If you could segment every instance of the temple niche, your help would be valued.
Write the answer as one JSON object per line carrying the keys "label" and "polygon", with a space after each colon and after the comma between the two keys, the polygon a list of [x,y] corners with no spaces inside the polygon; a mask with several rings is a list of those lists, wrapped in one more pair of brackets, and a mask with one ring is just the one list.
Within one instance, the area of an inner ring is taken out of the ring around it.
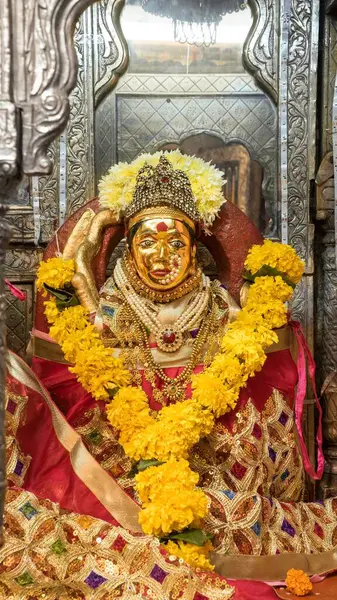
{"label": "temple niche", "polygon": [[[20,490],[31,460],[43,463],[44,452],[38,455],[39,428],[29,440],[19,433],[25,395],[17,383],[29,363],[65,417],[67,439],[81,446],[74,497],[87,485],[91,494],[83,496],[84,509],[65,503],[72,516],[48,546],[66,562],[69,539],[74,535],[76,518],[88,514],[94,521],[95,534],[85,542],[87,549],[107,538],[114,552],[133,553],[135,564],[149,559],[145,584],[128,579],[114,587],[108,577],[134,568],[125,558],[107,577],[104,551],[79,568],[67,563],[68,582],[64,582],[56,565],[44,573],[40,548],[35,565],[36,580],[29,560],[10,576],[5,557],[6,585],[1,592],[30,589],[52,596],[40,583],[41,572],[52,581],[62,578],[61,595],[99,589],[97,597],[102,599],[105,582],[114,598],[156,598],[157,588],[148,584],[150,578],[161,584],[168,599],[185,596],[183,563],[172,561],[172,579],[168,577],[157,546],[134,541],[141,533],[134,508],[141,492],[134,492],[131,481],[138,455],[125,453],[111,429],[119,431],[120,419],[101,422],[100,408],[91,405],[75,386],[76,411],[67,395],[74,382],[61,342],[51,345],[42,291],[35,278],[41,259],[65,257],[76,262],[74,272],[57,301],[68,308],[78,303],[87,310],[106,348],[120,349],[130,372],[144,365],[145,390],[152,386],[151,412],[191,395],[189,375],[212,363],[204,345],[222,346],[217,335],[245,308],[256,273],[242,270],[249,247],[267,240],[292,246],[304,264],[303,278],[284,279],[295,290],[288,304],[292,323],[275,326],[277,337],[267,358],[271,364],[275,351],[292,353],[300,378],[298,387],[288,358],[274,364],[267,385],[258,372],[234,424],[219,408],[217,435],[194,447],[193,466],[210,501],[209,523],[215,549],[213,558],[219,578],[219,599],[235,597],[221,576],[239,579],[232,555],[310,555],[310,574],[318,574],[315,554],[334,552],[337,538],[335,499],[337,495],[337,184],[337,0],[116,0],[54,0],[48,4],[40,0],[4,0],[0,10],[0,178],[1,182],[0,239],[5,287],[0,294],[7,347],[24,361],[18,372],[9,360],[10,381],[7,450],[12,470],[10,523],[20,499],[19,528],[40,512],[47,521],[46,506],[35,507],[29,494],[43,489],[51,501],[60,502],[56,492],[34,473],[26,491]],[[154,289],[145,251],[158,242],[162,255],[171,251],[169,269],[157,269],[160,286]],[[100,183],[112,167],[123,163],[138,166],[132,180],[126,167],[120,214],[110,202],[109,193],[121,185],[112,168],[106,184]],[[185,323],[183,309],[177,330],[166,307],[198,289],[201,296]],[[110,477],[119,501],[127,494],[127,516],[118,536],[111,521]],[[192,575],[193,598],[212,598],[214,591],[210,579],[200,589],[198,576]],[[53,371],[44,370],[43,359],[58,364],[69,391],[59,390]],[[218,210],[216,222],[200,209],[210,188]],[[143,170],[161,192],[165,210],[158,214]],[[197,167],[213,181],[207,192],[195,195]],[[245,462],[247,447],[269,477],[260,481],[254,466]],[[275,563],[271,581],[284,580],[288,561]],[[248,578],[263,580],[261,567],[253,560],[247,563]],[[47,427],[62,429],[57,411],[48,419],[38,403]],[[269,455],[258,460],[260,436],[268,441]],[[236,455],[220,427],[238,436]],[[86,528],[81,520],[82,538],[73,545],[81,560]],[[159,152],[172,152],[172,163],[148,158]],[[95,477],[81,477],[80,462],[87,461]],[[173,385],[163,366],[181,369]],[[267,408],[258,406],[260,385],[267,403],[267,388],[271,390]],[[290,404],[303,386],[300,411]],[[298,440],[293,439],[293,423],[302,422]],[[228,506],[236,494],[239,508],[232,514]],[[267,497],[280,501],[281,518],[272,502],[267,506]],[[175,231],[174,253],[166,231]],[[310,351],[317,368],[303,362]],[[20,438],[27,453],[16,450],[16,437]],[[199,356],[184,351],[199,343]],[[124,386],[109,386],[111,399]],[[186,281],[186,295],[171,290],[178,287]],[[169,205],[176,189],[181,194],[179,202]],[[166,461],[145,455],[159,468]],[[146,153],[150,166],[135,162]],[[100,508],[90,506],[92,489]],[[97,519],[109,522],[106,530],[98,527]],[[317,395],[323,408],[322,433]],[[0,364],[0,394],[5,363]],[[253,518],[257,496],[262,506]],[[239,586],[243,598],[253,592]],[[56,529],[61,522],[52,509]],[[224,527],[232,518],[239,526]],[[188,156],[201,160],[190,166]],[[292,334],[302,346],[296,351]],[[222,192],[215,183],[223,176]],[[226,497],[220,497],[220,477]],[[227,202],[220,212],[222,193]],[[35,423],[32,409],[27,423]],[[155,319],[163,313],[165,325]],[[252,428],[243,435],[243,423]],[[242,526],[242,514],[251,520]],[[94,397],[92,382],[86,389]],[[128,540],[126,529],[136,535]],[[87,381],[84,367],[81,382]]]}

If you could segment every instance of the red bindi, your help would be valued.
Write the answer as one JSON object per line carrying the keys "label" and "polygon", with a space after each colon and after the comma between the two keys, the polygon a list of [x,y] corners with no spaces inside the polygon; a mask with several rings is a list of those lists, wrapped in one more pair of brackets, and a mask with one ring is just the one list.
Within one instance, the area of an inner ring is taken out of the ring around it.
{"label": "red bindi", "polygon": [[159,222],[156,227],[157,231],[157,232],[161,232],[166,231],[168,230],[168,226],[163,222]]}

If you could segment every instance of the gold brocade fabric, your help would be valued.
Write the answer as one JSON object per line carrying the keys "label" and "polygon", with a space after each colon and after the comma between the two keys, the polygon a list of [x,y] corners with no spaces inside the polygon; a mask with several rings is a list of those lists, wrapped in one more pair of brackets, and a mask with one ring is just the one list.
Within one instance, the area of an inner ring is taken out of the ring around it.
{"label": "gold brocade fabric", "polygon": [[[0,551],[0,598],[27,599],[31,598],[60,599],[134,599],[138,598],[195,600],[201,598],[224,600],[232,596],[232,589],[219,577],[194,572],[178,561],[162,554],[157,542],[147,536],[131,534],[121,527],[115,527],[97,519],[64,511],[48,500],[38,499],[28,492],[12,488],[8,490],[5,516],[5,545]],[[192,466],[199,472],[201,485],[207,492],[211,501],[210,514],[205,527],[214,534],[218,568],[222,572],[221,557],[256,555],[283,553],[316,553],[330,550],[337,545],[337,499],[327,500],[325,504],[301,502],[303,472],[293,432],[293,414],[281,394],[275,390],[260,413],[250,401],[236,417],[230,431],[219,422],[212,434],[192,450]],[[129,463],[114,438],[113,431],[97,407],[87,413],[76,425],[77,431],[96,460],[108,471],[116,477],[119,484],[130,494]],[[9,393],[7,397],[9,463],[8,480],[18,485],[20,476],[28,463],[16,446],[15,438],[18,425],[24,421],[25,397]],[[244,577],[241,562],[237,572],[230,567],[230,577]],[[20,408],[11,414],[12,402]],[[260,569],[260,578],[268,578],[266,573]]]}
{"label": "gold brocade fabric", "polygon": [[5,544],[0,553],[0,598],[20,600],[36,598],[48,600],[108,600],[112,599],[133,600],[149,599],[156,600],[194,600],[200,598],[216,600],[227,600],[233,596],[233,588],[222,579],[212,574],[195,573],[175,558],[162,555],[158,542],[147,536],[133,536],[124,529],[90,517],[61,511],[57,505],[47,500],[39,500],[31,493],[15,489],[8,489],[5,517]]}
{"label": "gold brocade fabric", "polygon": [[[261,413],[250,400],[241,412],[236,415],[231,431],[219,421],[212,434],[194,447],[191,453],[191,467],[199,473],[201,485],[210,498],[210,513],[205,526],[212,535],[216,552],[222,555],[228,554],[273,555],[280,553],[314,553],[328,551],[337,546],[337,499],[326,500],[323,506],[320,502],[302,502],[304,479],[302,464],[295,437],[293,412],[284,397],[275,389]],[[97,408],[88,412],[75,426],[91,453],[117,480],[120,486],[129,494],[133,494],[132,480],[128,477],[130,462],[113,439],[114,433]]]}
{"label": "gold brocade fabric", "polygon": [[[32,600],[37,598],[47,600],[144,600],[230,600],[235,590],[223,579],[212,573],[196,573],[181,561],[162,552],[158,541],[149,536],[132,534],[125,529],[88,516],[71,513],[62,509],[56,504],[46,499],[37,498],[34,494],[11,486],[7,491],[4,519],[4,545],[0,550],[0,600]],[[8,430],[7,443],[9,449],[8,476],[9,484],[21,482],[20,477],[29,463],[18,449],[15,436],[19,425],[23,423],[26,398],[9,392],[6,409]],[[109,460],[104,466],[110,466]]]}
{"label": "gold brocade fabric", "polygon": [[24,412],[27,401],[26,397],[15,394],[6,388],[5,402],[6,410],[6,438],[5,436],[6,449],[7,480],[11,485],[22,486],[30,463],[30,457],[25,456],[20,450],[16,440],[16,436],[19,425],[24,423]]}
{"label": "gold brocade fabric", "polygon": [[293,411],[280,393],[275,390],[260,413],[250,400],[241,412],[237,414],[231,432],[219,423],[207,441],[201,442],[194,452],[191,463],[192,468],[199,472],[201,484],[211,500],[210,515],[205,526],[214,536],[215,552],[222,554],[274,555],[280,553],[315,553],[330,550],[337,545],[337,499],[327,500],[324,505],[317,502],[308,503],[301,500],[304,487],[303,468],[294,433]]}

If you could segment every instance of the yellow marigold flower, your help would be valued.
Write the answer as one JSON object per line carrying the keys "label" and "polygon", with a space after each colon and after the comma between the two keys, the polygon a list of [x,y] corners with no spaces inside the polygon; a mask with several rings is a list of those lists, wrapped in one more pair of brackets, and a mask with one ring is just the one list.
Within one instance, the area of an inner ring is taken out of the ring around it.
{"label": "yellow marigold flower", "polygon": [[59,314],[59,311],[56,305],[56,299],[53,297],[48,300],[44,302],[45,312],[46,317],[49,324],[50,323],[51,324],[55,322]]}
{"label": "yellow marigold flower", "polygon": [[288,570],[285,582],[288,590],[293,594],[297,596],[304,596],[312,590],[313,586],[307,574],[302,570],[292,569]]}
{"label": "yellow marigold flower", "polygon": [[222,342],[221,348],[223,352],[232,354],[238,358],[244,365],[244,372],[246,375],[253,376],[256,371],[260,371],[266,359],[265,353],[263,349],[263,345],[259,339],[259,335],[255,335],[254,331],[249,332],[243,327],[238,327],[229,331],[228,331]]}
{"label": "yellow marigold flower", "polygon": [[74,366],[69,368],[77,377],[82,386],[98,400],[108,400],[109,396],[107,390],[117,387],[121,387],[130,383],[130,372],[116,364],[116,360],[108,349],[102,344],[87,350],[78,350],[76,354]]}
{"label": "yellow marigold flower", "polygon": [[199,479],[199,475],[191,470],[188,461],[183,459],[176,459],[172,458],[162,465],[150,467],[136,475],[135,479],[136,483],[136,489],[139,495],[141,501],[144,506],[151,502],[158,500],[162,495],[166,493],[163,488],[167,489],[170,487],[176,488],[181,487],[193,491]]}
{"label": "yellow marigold flower", "polygon": [[230,382],[233,384],[241,383],[242,379],[244,375],[244,369],[242,364],[237,357],[229,354],[218,353],[215,356],[210,366],[207,370],[209,372],[214,376],[219,377],[225,382]]}
{"label": "yellow marigold flower", "polygon": [[87,317],[87,312],[82,306],[78,305],[73,307],[67,308],[60,312],[50,329],[50,336],[61,345],[66,340],[76,332],[86,329],[88,326],[88,332],[92,333],[95,338],[95,333],[92,327],[88,322]]}
{"label": "yellow marigold flower", "polygon": [[249,306],[244,308],[239,314],[237,320],[229,325],[229,331],[244,330],[251,333],[258,342],[265,348],[278,341],[277,334],[273,331],[271,329],[269,324],[267,324],[262,314],[262,308]]}
{"label": "yellow marigold flower", "polygon": [[249,302],[253,305],[261,305],[265,302],[272,301],[276,299],[286,303],[290,299],[293,293],[293,288],[284,281],[281,276],[263,276],[257,278],[254,283],[249,289],[247,303]]}
{"label": "yellow marigold flower", "polygon": [[75,263],[73,259],[64,260],[64,259],[55,257],[47,259],[47,261],[41,261],[37,270],[36,283],[38,291],[43,291],[44,289],[43,285],[46,284],[51,287],[58,288],[63,288],[66,284],[71,282],[75,272]]}
{"label": "yellow marigold flower", "polygon": [[176,543],[170,539],[165,546],[165,548],[169,554],[182,559],[193,568],[199,568],[203,570],[208,570],[213,571],[214,567],[207,558],[209,552],[213,550],[212,542],[207,542],[204,546],[200,547],[193,544],[180,541]]}
{"label": "yellow marigold flower", "polygon": [[123,445],[139,431],[145,429],[148,425],[156,423],[150,414],[147,396],[143,390],[135,387],[121,387],[113,399],[107,406],[107,416],[111,424],[120,431],[120,443]]}
{"label": "yellow marigold flower", "polygon": [[144,532],[149,535],[154,535],[162,537],[174,531],[181,531],[190,525],[196,520],[205,518],[207,511],[207,498],[205,494],[201,489],[187,490],[182,486],[175,486],[171,482],[156,500],[147,504],[139,513],[139,522]]}
{"label": "yellow marigold flower", "polygon": [[296,251],[290,246],[269,240],[265,240],[263,245],[255,245],[250,249],[245,262],[245,268],[254,275],[265,265],[276,269],[287,277],[294,283],[298,283],[303,275],[304,267],[304,263],[296,253]]}
{"label": "yellow marigold flower", "polygon": [[214,422],[214,418],[209,410],[203,408],[199,403],[192,399],[163,408],[160,412],[156,421],[137,434],[123,445],[126,454],[135,460],[154,458],[161,461],[166,461],[171,457],[186,458],[191,447],[197,443],[201,438],[209,434],[213,427]]}
{"label": "yellow marigold flower", "polygon": [[212,372],[211,366],[210,369],[206,369],[204,372],[194,376],[192,378],[193,399],[197,401],[208,408],[213,412],[215,417],[218,417],[228,412],[234,408],[238,398],[240,387],[243,386],[247,378],[239,380],[230,384],[229,383],[225,385],[221,377],[215,376]]}
{"label": "yellow marigold flower", "polygon": [[[249,312],[252,317],[258,319],[261,317],[263,318],[264,324],[269,330],[279,328],[283,326],[287,323],[288,312],[286,306],[281,300],[275,299],[274,301],[264,302],[257,306],[251,306],[251,303],[245,307]],[[264,347],[266,347],[269,345],[262,339]]]}

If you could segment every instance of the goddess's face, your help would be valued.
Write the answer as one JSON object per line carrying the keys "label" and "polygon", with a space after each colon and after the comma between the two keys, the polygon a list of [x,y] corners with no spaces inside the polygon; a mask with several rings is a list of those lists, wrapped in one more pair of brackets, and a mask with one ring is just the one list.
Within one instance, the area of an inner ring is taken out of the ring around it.
{"label": "goddess's face", "polygon": [[196,248],[193,242],[188,228],[183,222],[170,218],[154,218],[143,220],[132,240],[131,253],[139,276],[149,288],[162,291],[172,289],[184,281],[193,270]]}

